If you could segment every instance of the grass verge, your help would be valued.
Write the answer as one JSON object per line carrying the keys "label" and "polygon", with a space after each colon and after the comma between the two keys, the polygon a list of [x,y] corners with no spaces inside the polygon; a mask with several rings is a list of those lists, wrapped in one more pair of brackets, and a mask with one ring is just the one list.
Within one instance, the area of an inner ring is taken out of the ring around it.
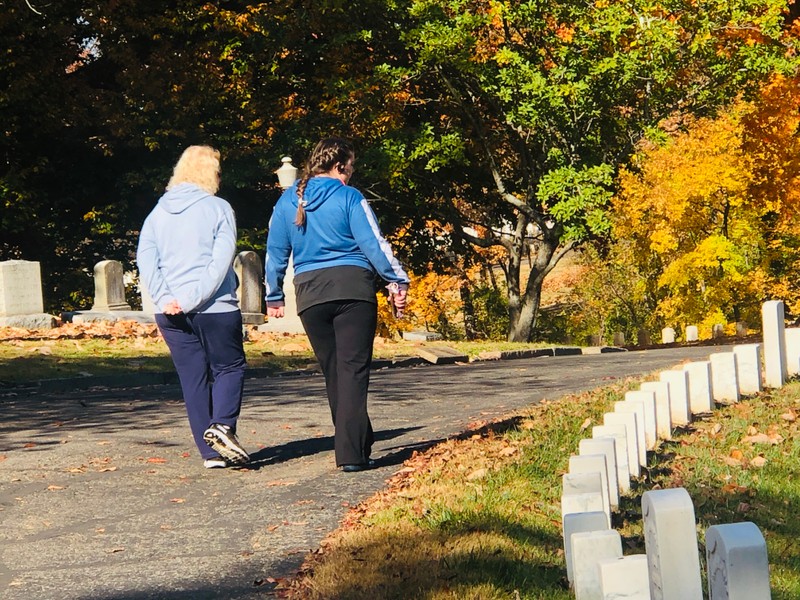
{"label": "grass verge", "polygon": [[[355,509],[341,527],[331,535],[294,580],[278,584],[282,596],[295,599],[383,600],[506,599],[572,599],[566,584],[560,521],[560,479],[581,438],[639,380],[627,380],[614,386],[545,403],[413,456],[390,481],[387,489]],[[685,487],[695,503],[701,564],[705,562],[704,531],[712,524],[754,521],[767,540],[771,571],[772,598],[778,600],[800,598],[800,481],[795,477],[800,447],[797,420],[800,384],[794,381],[783,388],[718,409],[675,432],[673,441],[663,442],[649,456],[648,469],[622,500],[612,526],[622,534],[624,554],[644,553],[640,495],[651,488]]]}
{"label": "grass verge", "polygon": [[[14,328],[0,328],[0,384],[11,385],[47,379],[139,373],[170,372],[173,368],[169,352],[155,325],[140,324],[131,322],[68,324],[49,330],[29,330]],[[250,327],[245,347],[249,367],[265,369],[272,373],[309,367],[316,364],[312,350],[305,335],[261,333]],[[420,346],[446,344],[474,357],[486,350],[518,350],[536,347],[535,345],[500,342],[420,342],[398,341],[376,338],[374,353],[375,358],[392,358],[400,356],[415,356]]]}

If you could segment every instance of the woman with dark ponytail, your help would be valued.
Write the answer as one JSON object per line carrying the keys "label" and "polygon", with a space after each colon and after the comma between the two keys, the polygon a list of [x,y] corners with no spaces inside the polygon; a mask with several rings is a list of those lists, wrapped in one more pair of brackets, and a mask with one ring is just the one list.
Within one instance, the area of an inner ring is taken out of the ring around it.
{"label": "woman with dark ponytail", "polygon": [[284,317],[283,282],[291,255],[294,263],[294,282],[298,314],[324,374],[328,399],[335,430],[335,457],[337,466],[348,472],[361,471],[371,466],[370,455],[374,437],[367,409],[367,400],[371,359],[377,322],[376,276],[390,284],[395,309],[401,312],[405,308],[409,278],[381,233],[374,213],[361,192],[347,185],[353,172],[355,156],[353,146],[344,139],[334,137],[321,140],[314,149],[299,180],[282,194],[270,219],[265,268],[267,312],[269,318]]}

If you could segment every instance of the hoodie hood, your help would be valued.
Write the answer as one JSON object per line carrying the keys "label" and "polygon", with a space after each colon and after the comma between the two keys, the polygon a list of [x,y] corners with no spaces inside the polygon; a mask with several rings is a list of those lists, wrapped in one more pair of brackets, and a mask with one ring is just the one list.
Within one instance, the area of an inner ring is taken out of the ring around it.
{"label": "hoodie hood", "polygon": [[167,191],[158,201],[159,206],[169,213],[174,214],[178,214],[184,211],[191,206],[203,199],[212,196],[212,194],[192,183],[182,183]]}
{"label": "hoodie hood", "polygon": [[[310,178],[305,189],[303,199],[306,203],[305,210],[311,212],[317,209],[336,193],[342,189],[343,184],[339,179],[323,176]],[[293,188],[292,201],[295,207],[298,203],[296,184]]]}

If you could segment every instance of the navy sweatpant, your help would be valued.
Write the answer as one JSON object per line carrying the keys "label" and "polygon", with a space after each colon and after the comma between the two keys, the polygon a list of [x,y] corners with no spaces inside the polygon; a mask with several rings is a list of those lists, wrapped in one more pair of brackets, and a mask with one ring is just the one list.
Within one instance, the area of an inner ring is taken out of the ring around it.
{"label": "navy sweatpant", "polygon": [[367,410],[367,399],[371,361],[377,321],[377,304],[364,301],[343,300],[323,303],[309,307],[300,313],[300,318],[325,377],[327,394],[335,431],[335,457],[337,466],[352,464],[363,464],[368,461],[374,439],[373,431]]}
{"label": "navy sweatpant", "polygon": [[244,375],[246,364],[243,346],[242,321],[241,312],[237,310],[223,313],[196,313],[173,315],[155,314],[156,322],[167,345],[179,377],[192,434],[202,457],[206,459],[219,456],[203,441],[203,433],[213,422],[228,425],[235,431],[242,400]]}

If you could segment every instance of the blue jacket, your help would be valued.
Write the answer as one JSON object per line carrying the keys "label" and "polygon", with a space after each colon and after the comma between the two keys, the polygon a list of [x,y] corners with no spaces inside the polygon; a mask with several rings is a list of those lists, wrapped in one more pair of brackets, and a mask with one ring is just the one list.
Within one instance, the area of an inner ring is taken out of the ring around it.
{"label": "blue jacket", "polygon": [[235,254],[237,233],[234,212],[228,203],[193,184],[185,183],[176,186],[164,194],[144,222],[139,239],[137,259],[141,282],[160,312],[173,299],[177,300],[184,313],[197,312],[217,313],[237,310],[236,279],[232,266]]}
{"label": "blue jacket", "polygon": [[269,223],[265,269],[266,299],[268,306],[280,306],[284,304],[283,282],[291,253],[295,275],[314,270],[338,266],[356,266],[375,271],[386,281],[407,285],[410,279],[394,255],[390,246],[381,234],[375,215],[363,195],[355,188],[345,185],[338,179],[322,176],[310,178],[304,193],[306,224],[302,227],[294,224],[298,203],[296,184],[286,190],[278,200]]}

